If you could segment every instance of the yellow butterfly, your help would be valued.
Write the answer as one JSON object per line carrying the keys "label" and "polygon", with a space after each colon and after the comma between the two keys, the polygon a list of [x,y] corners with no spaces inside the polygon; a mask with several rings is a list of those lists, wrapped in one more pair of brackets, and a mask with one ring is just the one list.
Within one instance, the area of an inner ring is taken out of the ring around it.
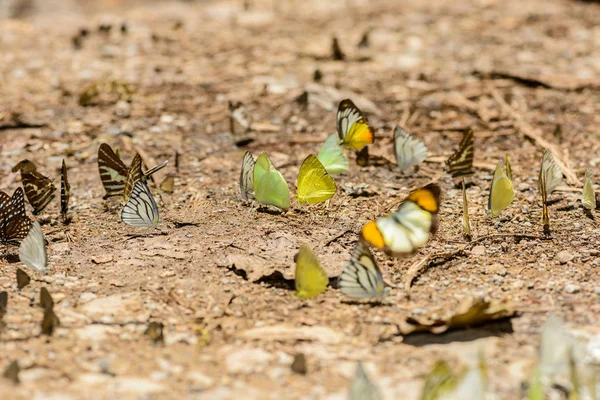
{"label": "yellow butterfly", "polygon": [[289,189],[287,184],[281,173],[275,168],[266,154],[262,153],[257,159],[253,171],[253,175],[254,195],[256,200],[260,203],[274,206],[286,211],[290,207],[289,194]]}
{"label": "yellow butterfly", "polygon": [[472,129],[469,128],[464,131],[462,139],[455,153],[450,156],[446,162],[449,168],[449,171],[454,178],[462,176],[473,175],[472,167],[473,169],[474,149],[474,138]]}
{"label": "yellow butterfly", "polygon": [[325,291],[329,281],[327,274],[321,266],[317,258],[309,246],[303,243],[295,257],[296,266],[295,277],[296,296],[302,299],[314,297]]}
{"label": "yellow butterfly", "polygon": [[311,154],[304,161],[299,172],[297,185],[298,191],[297,197],[300,203],[304,203],[313,204],[323,202],[330,199],[336,193],[336,186],[333,180],[317,157]]}
{"label": "yellow butterfly", "polygon": [[513,200],[515,195],[512,182],[508,175],[507,170],[503,162],[504,161],[499,161],[495,170],[490,190],[488,201],[488,213],[493,217],[498,216],[502,211],[508,207]]}
{"label": "yellow butterfly", "polygon": [[373,133],[368,125],[367,120],[355,104],[350,99],[345,99],[340,102],[337,113],[337,130],[341,145],[345,147],[357,150],[361,150],[367,145],[373,143],[374,137]]}
{"label": "yellow butterfly", "polygon": [[591,168],[586,168],[584,185],[583,189],[582,198],[582,203],[584,208],[588,210],[595,210],[596,206],[596,198],[592,183],[592,178],[593,174]]}
{"label": "yellow butterfly", "polygon": [[462,179],[462,184],[463,206],[463,226],[465,234],[470,241],[472,237],[470,226],[470,224],[468,210],[468,203],[465,184],[464,177]]}
{"label": "yellow butterfly", "polygon": [[337,174],[341,174],[347,172],[349,167],[349,163],[343,151],[335,134],[331,134],[325,141],[317,157],[326,169],[328,173],[332,175]]}
{"label": "yellow butterfly", "polygon": [[413,192],[406,198],[397,211],[392,214],[367,223],[362,229],[361,234],[362,240],[372,246],[383,250],[389,255],[396,256],[412,253],[427,242],[431,234],[437,230],[437,217],[440,201],[440,187],[436,184],[430,184]]}

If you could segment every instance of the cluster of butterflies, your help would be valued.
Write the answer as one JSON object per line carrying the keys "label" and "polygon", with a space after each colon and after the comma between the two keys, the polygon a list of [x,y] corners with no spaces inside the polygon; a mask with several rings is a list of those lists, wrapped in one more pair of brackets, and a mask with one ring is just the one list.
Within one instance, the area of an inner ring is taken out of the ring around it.
{"label": "cluster of butterflies", "polygon": [[[158,206],[148,186],[147,182],[153,174],[166,166],[168,160],[144,172],[142,168],[142,158],[137,152],[128,168],[107,143],[101,143],[98,152],[98,167],[101,180],[106,192],[105,199],[114,196],[121,196],[123,207],[120,217],[125,224],[135,227],[156,227],[160,221]],[[167,181],[172,186],[173,177],[169,176]]]}
{"label": "cluster of butterflies", "polygon": [[[38,272],[43,273],[47,271],[47,261],[46,244],[40,224],[36,221],[32,221],[27,215],[25,205],[25,195],[33,208],[33,215],[40,215],[55,197],[56,188],[50,179],[38,172],[35,164],[29,160],[22,160],[11,171],[16,172],[20,171],[23,188],[17,188],[12,196],[0,191],[0,243],[7,245],[19,245],[19,257],[24,264]],[[67,224],[70,220],[67,214],[70,195],[70,185],[68,180],[66,163],[63,159],[61,171],[61,214],[63,223]]]}

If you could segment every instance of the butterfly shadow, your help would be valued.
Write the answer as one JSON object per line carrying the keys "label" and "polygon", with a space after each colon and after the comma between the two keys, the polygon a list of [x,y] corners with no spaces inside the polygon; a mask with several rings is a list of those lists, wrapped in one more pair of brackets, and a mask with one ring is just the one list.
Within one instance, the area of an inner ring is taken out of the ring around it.
{"label": "butterfly shadow", "polygon": [[277,216],[284,214],[284,211],[278,210],[280,209],[275,209],[265,206],[260,206],[257,208],[257,212]]}
{"label": "butterfly shadow", "polygon": [[480,326],[463,329],[453,329],[440,334],[434,334],[427,332],[421,332],[408,335],[404,337],[403,343],[417,347],[420,347],[435,344],[449,344],[453,342],[469,342],[490,337],[501,337],[514,332],[511,321],[509,318],[506,319],[490,322]]}
{"label": "butterfly shadow", "polygon": [[269,275],[265,275],[254,281],[253,283],[258,284],[262,283],[270,287],[289,290],[295,290],[295,283],[294,279],[286,279],[280,271],[275,271]]}
{"label": "butterfly shadow", "polygon": [[12,264],[19,263],[20,261],[18,254],[8,253],[1,255],[1,258],[5,260],[7,263]]}

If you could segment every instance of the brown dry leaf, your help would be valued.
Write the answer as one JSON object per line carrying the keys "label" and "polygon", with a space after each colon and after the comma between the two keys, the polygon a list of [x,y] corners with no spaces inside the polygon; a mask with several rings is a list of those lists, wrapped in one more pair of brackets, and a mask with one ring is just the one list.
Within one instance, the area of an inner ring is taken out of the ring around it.
{"label": "brown dry leaf", "polygon": [[435,334],[439,334],[451,329],[457,329],[484,324],[488,322],[509,318],[515,315],[515,310],[508,304],[504,302],[488,301],[481,297],[467,297],[459,304],[454,313],[443,319],[416,318],[412,317],[401,323],[399,328],[400,334],[405,335],[417,332],[429,332]]}

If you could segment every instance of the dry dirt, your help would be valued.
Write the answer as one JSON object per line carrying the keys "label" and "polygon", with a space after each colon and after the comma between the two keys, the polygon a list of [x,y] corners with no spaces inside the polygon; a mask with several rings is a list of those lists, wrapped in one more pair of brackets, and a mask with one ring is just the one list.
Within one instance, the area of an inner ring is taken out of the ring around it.
{"label": "dry dirt", "polygon": [[[121,4],[111,0],[91,10],[79,4],[32,14],[24,19],[0,21],[0,190],[12,193],[21,183],[10,170],[22,158],[30,158],[58,185],[62,158],[68,163],[72,192],[70,225],[61,225],[57,200],[38,219],[47,238],[51,272],[43,276],[29,272],[36,280],[21,290],[16,290],[17,247],[2,248],[0,286],[9,296],[7,327],[0,338],[0,369],[17,359],[21,367],[21,385],[1,381],[1,398],[49,398],[344,399],[358,359],[362,360],[386,399],[418,399],[424,376],[437,360],[444,359],[456,368],[473,364],[481,350],[489,363],[489,398],[520,399],[537,357],[540,327],[551,313],[559,313],[579,336],[598,339],[600,332],[599,236],[597,222],[585,216],[579,202],[584,166],[600,164],[600,4],[564,0],[394,1],[338,0],[334,1],[251,1],[245,11],[241,1]],[[397,122],[425,141],[431,155],[418,171],[402,174],[383,164],[358,167],[352,159],[349,174],[336,178],[338,192],[328,205],[303,206],[295,202],[285,215],[239,201],[238,176],[243,153],[267,151],[293,188],[301,161],[335,130],[335,107],[343,97],[351,97],[366,112],[377,136],[370,153],[392,160],[391,131]],[[337,276],[346,264],[361,225],[393,208],[414,188],[435,180],[443,187],[439,233],[413,257],[395,260],[376,254],[386,282],[397,286],[381,304],[350,302],[334,289],[304,302],[293,296],[294,255],[302,242],[311,244],[331,278]],[[169,158],[169,168],[158,173],[157,182],[174,171],[174,152],[181,153],[174,194],[168,195],[154,187],[163,221],[158,230],[132,229],[120,222],[118,200],[104,200],[95,157],[102,141],[119,148],[126,163],[140,150],[150,166]],[[518,314],[508,322],[437,335],[399,336],[396,326],[410,315],[445,315],[466,296],[475,294],[511,302]],[[461,231],[461,195],[441,162],[451,153],[467,125],[475,128],[476,172],[468,191],[475,243],[468,245]],[[537,174],[545,142],[550,143],[574,175],[550,198],[551,240],[542,240]],[[511,158],[517,198],[498,220],[484,215],[492,168],[508,152]],[[39,336],[42,311],[36,304],[41,286],[53,294],[61,324],[52,337]],[[227,101],[244,102],[254,118],[250,133],[230,133]],[[132,95],[104,92],[84,108],[78,98],[91,83],[133,84]],[[410,266],[427,256],[451,253],[465,246],[465,252],[433,259],[408,292],[404,284]],[[154,344],[143,333],[150,320],[164,323],[165,344]],[[304,376],[291,371],[293,356],[299,353],[306,355],[308,371]],[[331,37],[337,36],[347,60],[331,60]],[[82,27],[90,31],[76,50],[74,40]],[[308,107],[301,107],[295,98],[308,90]],[[99,24],[113,24],[109,34],[98,33]],[[367,31],[369,47],[356,46]],[[323,74],[320,84],[313,81],[316,68]]]}

